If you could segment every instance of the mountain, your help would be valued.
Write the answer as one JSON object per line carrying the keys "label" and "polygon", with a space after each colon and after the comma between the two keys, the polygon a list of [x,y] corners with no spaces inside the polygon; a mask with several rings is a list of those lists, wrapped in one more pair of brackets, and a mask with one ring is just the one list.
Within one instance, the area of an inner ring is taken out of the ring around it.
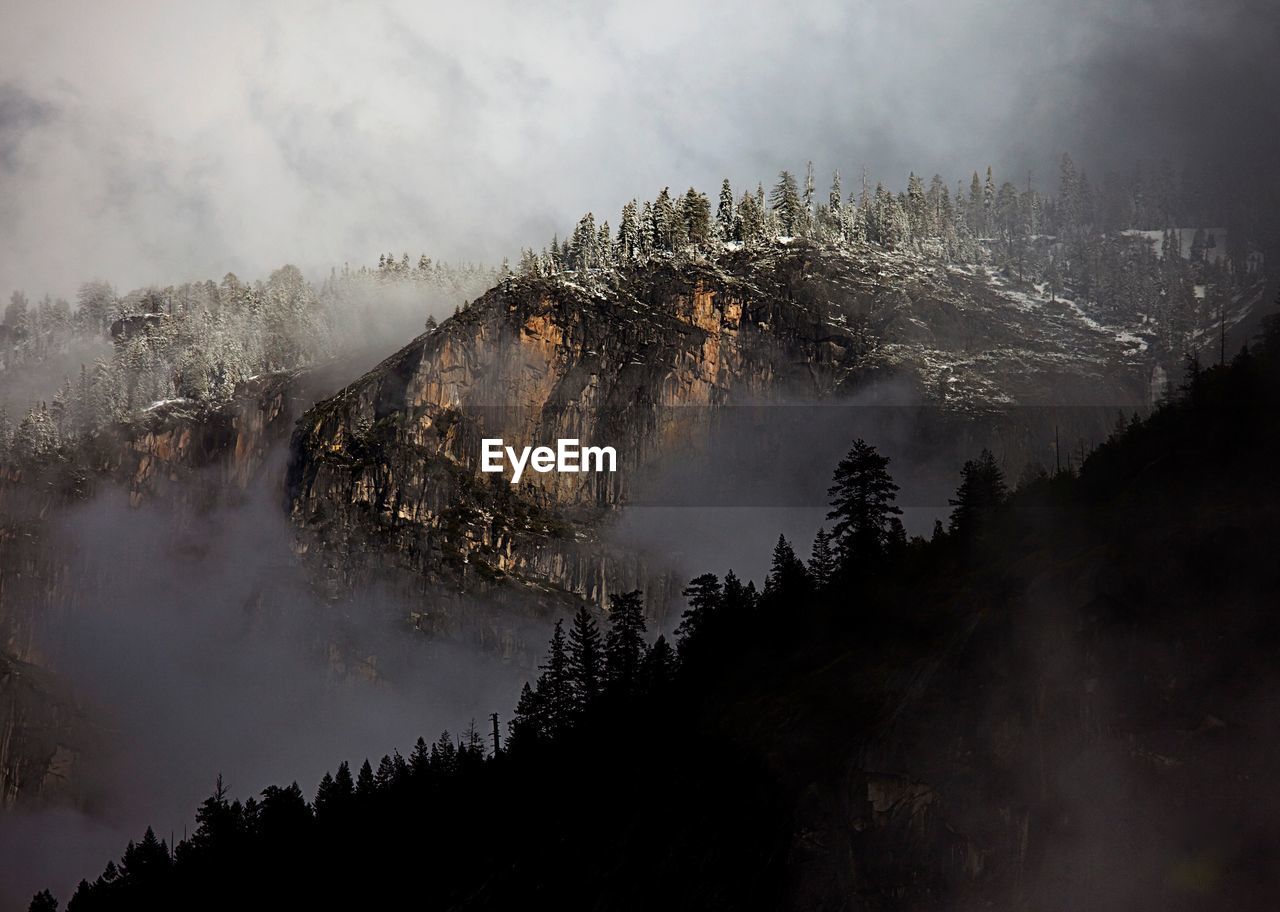
{"label": "mountain", "polygon": [[[317,594],[341,610],[359,614],[367,583],[389,594],[400,627],[474,643],[528,668],[535,660],[550,620],[634,587],[644,591],[650,623],[672,628],[683,584],[700,569],[621,541],[613,534],[621,514],[634,503],[740,494],[741,487],[783,488],[788,478],[817,479],[803,503],[822,503],[829,448],[842,448],[854,432],[829,405],[887,403],[911,429],[902,451],[931,451],[936,503],[946,502],[955,466],[986,444],[1001,453],[1011,473],[1027,460],[1052,464],[1061,434],[1064,466],[1112,429],[1117,412],[1145,411],[1169,363],[1157,352],[1145,317],[1122,321],[1002,269],[948,262],[937,255],[864,243],[794,240],[648,258],[603,269],[508,277],[339,392],[315,402],[352,376],[347,360],[319,369],[263,370],[320,318],[367,285],[413,296],[435,287],[378,276],[324,287],[320,310],[295,270],[281,270],[262,288],[228,280],[138,299],[145,313],[173,311],[173,320],[136,320],[117,329],[112,370],[95,369],[85,390],[61,401],[65,418],[110,403],[41,455],[0,459],[0,643],[0,708],[10,736],[0,742],[3,801],[85,799],[82,761],[100,752],[97,712],[60,677],[59,637],[86,593],[111,592],[110,581],[91,574],[60,538],[76,506],[120,487],[132,505],[171,504],[171,548],[186,540],[210,508],[254,497],[285,501],[302,564]],[[489,435],[529,446],[569,436],[618,449],[615,474],[525,474],[518,486],[478,470],[480,441]],[[376,655],[318,641],[320,659],[337,673],[381,674]],[[192,362],[207,380],[244,375],[227,398],[193,398]],[[1232,298],[1232,319],[1254,319],[1263,286],[1255,281]],[[261,361],[235,362],[247,339],[266,334]],[[215,318],[231,326],[214,346],[193,330]],[[722,472],[708,469],[727,441],[741,462]],[[114,404],[148,401],[152,389],[171,392],[118,418]],[[689,478],[671,470],[685,460],[700,466]],[[804,467],[785,462],[808,448],[815,453]]]}
{"label": "mountain", "polygon": [[197,831],[171,856],[151,831],[97,880],[80,884],[74,909],[248,907],[337,904],[497,910],[521,903],[577,909],[1179,909],[1271,909],[1280,893],[1274,825],[1275,712],[1277,563],[1276,408],[1280,401],[1280,325],[1273,321],[1265,345],[1224,366],[1192,371],[1184,388],[1146,420],[1134,421],[1092,452],[1080,470],[1030,482],[1012,495],[970,499],[966,523],[930,542],[887,543],[825,581],[805,571],[774,576],[758,600],[702,579],[697,630],[681,641],[678,669],[616,682],[556,723],[550,670],[516,715],[524,734],[489,759],[475,736],[418,745],[410,755],[324,777],[311,807],[297,786],[264,789],[261,801],[233,801],[221,787],[201,806]]}
{"label": "mountain", "polygon": [[[608,520],[644,493],[671,460],[706,457],[718,425],[735,405],[850,402],[876,388],[894,391],[889,401],[927,411],[933,423],[969,437],[1017,428],[1007,436],[1009,459],[1039,457],[1053,421],[1029,406],[1076,406],[1069,440],[1101,438],[1117,413],[1147,409],[1153,364],[1144,339],[1132,329],[1107,328],[1040,288],[975,268],[871,246],[796,241],[698,259],[655,258],[645,265],[598,272],[506,279],[453,318],[424,334],[339,393],[305,412],[295,436],[288,485],[290,508],[303,543],[345,585],[391,570],[408,571],[407,592],[430,588],[434,598],[411,618],[415,627],[437,634],[468,631],[509,651],[522,635],[514,608],[531,606],[543,617],[585,599],[603,606],[610,593],[641,587],[653,617],[661,618],[686,575],[608,542]],[[617,474],[525,473],[518,485],[479,470],[484,438],[534,446],[566,437],[618,449]]]}

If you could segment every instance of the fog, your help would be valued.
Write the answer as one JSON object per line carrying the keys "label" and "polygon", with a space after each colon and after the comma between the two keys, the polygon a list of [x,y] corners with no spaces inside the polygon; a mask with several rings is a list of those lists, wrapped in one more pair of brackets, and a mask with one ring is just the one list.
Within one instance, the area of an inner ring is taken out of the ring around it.
{"label": "fog", "polygon": [[74,774],[84,813],[57,806],[0,815],[0,908],[22,908],[36,890],[49,886],[65,901],[81,877],[92,878],[150,825],[166,840],[193,826],[193,813],[221,773],[233,798],[256,796],[265,785],[298,782],[309,799],[323,773],[347,758],[354,769],[398,748],[406,757],[419,735],[432,742],[443,728],[458,734],[473,718],[483,734],[489,731],[488,714],[497,710],[505,721],[529,670],[457,644],[425,642],[402,629],[405,605],[376,591],[363,590],[334,604],[318,598],[291,549],[292,534],[279,507],[279,469],[268,471],[246,500],[202,513],[156,500],[131,509],[125,491],[113,490],[67,512],[57,520],[56,546],[69,562],[66,616],[48,622],[40,645],[81,697],[103,748],[85,751]]}
{"label": "fog", "polygon": [[624,200],[690,184],[712,191],[724,175],[741,188],[813,159],[824,186],[832,168],[901,186],[909,170],[957,179],[992,163],[1001,177],[1056,183],[1056,157],[1066,149],[1095,171],[1131,167],[1134,160],[1210,158],[1243,181],[1275,158],[1280,86],[1274,56],[1278,11],[1265,0],[1205,4],[1189,0],[1033,0],[1021,3],[925,0],[783,4],[750,2],[641,4],[393,3],[345,5],[145,2],[75,8],[32,2],[8,3],[0,36],[0,296],[16,288],[67,295],[81,279],[104,277],[124,288],[239,272],[258,276],[287,261],[314,274],[344,262],[369,263],[386,249],[494,262],[566,230],[588,208],[613,221]]}
{"label": "fog", "polygon": [[18,421],[33,403],[51,400],[65,381],[78,376],[82,365],[91,365],[99,358],[111,357],[112,343],[100,338],[78,338],[69,343],[65,350],[54,352],[43,358],[26,362],[19,367],[6,368],[3,372],[3,381],[0,385],[0,410],[5,410],[12,420]]}

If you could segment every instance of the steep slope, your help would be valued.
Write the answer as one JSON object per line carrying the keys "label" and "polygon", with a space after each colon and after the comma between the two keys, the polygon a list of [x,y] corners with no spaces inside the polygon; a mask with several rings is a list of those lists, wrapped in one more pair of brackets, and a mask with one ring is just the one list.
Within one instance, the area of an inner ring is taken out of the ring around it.
{"label": "steep slope", "polygon": [[[437,634],[479,624],[483,638],[507,644],[518,634],[494,612],[461,611],[461,592],[481,593],[488,604],[553,605],[582,597],[603,604],[609,593],[638,586],[645,588],[651,613],[658,618],[683,576],[601,543],[600,524],[643,488],[663,460],[704,449],[719,410],[734,403],[839,401],[890,379],[908,401],[939,406],[946,421],[968,416],[1009,423],[1016,406],[1062,403],[1096,407],[1094,432],[1114,421],[1115,407],[1145,408],[1151,366],[1136,335],[1106,330],[1071,308],[984,273],[872,247],[826,246],[799,242],[758,251],[729,253],[712,262],[655,264],[591,277],[505,280],[461,313],[418,339],[302,418],[294,443],[288,491],[303,549],[345,558],[320,558],[324,573],[343,584],[389,568],[408,569],[411,587],[431,589],[434,598],[411,621]],[[552,444],[560,437],[618,449],[617,474],[526,473],[518,485],[479,470],[482,438],[500,438],[516,446]]]}

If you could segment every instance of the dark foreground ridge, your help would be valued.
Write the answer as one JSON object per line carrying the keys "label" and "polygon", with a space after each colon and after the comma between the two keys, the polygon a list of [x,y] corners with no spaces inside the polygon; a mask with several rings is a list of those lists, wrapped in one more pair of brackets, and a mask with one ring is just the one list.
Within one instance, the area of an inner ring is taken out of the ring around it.
{"label": "dark foreground ridge", "polygon": [[605,632],[585,612],[555,634],[537,686],[526,690],[502,751],[492,756],[476,731],[351,772],[346,762],[323,780],[311,804],[296,784],[233,802],[220,787],[200,808],[196,832],[172,851],[150,831],[95,881],[82,883],[67,909],[360,907],[658,909],[1274,908],[1277,895],[1275,697],[1279,518],[1274,472],[1280,440],[1280,326],[1273,322],[1262,345],[1225,367],[1191,368],[1183,392],[1144,421],[1128,422],[1075,473],[1024,479],[1012,495],[988,457],[966,463],[951,526],[928,541],[901,536],[884,459],[859,441],[835,474],[832,535],[822,534],[807,567],[782,540],[763,589],[705,575],[692,582],[678,649],[644,643],[636,598],[618,595]]}

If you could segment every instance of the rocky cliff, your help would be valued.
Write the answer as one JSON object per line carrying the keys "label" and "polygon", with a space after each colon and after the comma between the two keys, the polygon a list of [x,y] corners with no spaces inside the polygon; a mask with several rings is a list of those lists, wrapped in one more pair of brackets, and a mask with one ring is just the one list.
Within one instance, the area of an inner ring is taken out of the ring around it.
{"label": "rocky cliff", "polygon": [[[651,613],[659,617],[682,581],[678,573],[602,542],[601,526],[640,489],[662,460],[703,447],[722,407],[741,403],[839,401],[889,379],[949,417],[1007,414],[1017,406],[1067,403],[1099,406],[1111,422],[1117,405],[1144,408],[1151,368],[1140,336],[1091,321],[1075,306],[986,273],[883,250],[794,243],[762,251],[729,253],[713,262],[663,263],[601,275],[505,280],[465,310],[417,339],[299,420],[287,488],[302,547],[342,586],[391,568],[408,572],[408,591],[431,592],[412,621],[437,634],[472,627],[502,643],[515,635],[504,617],[513,603],[548,608],[584,598],[604,605],[610,592],[645,587]],[[480,471],[481,441],[497,437],[517,446],[551,444],[561,437],[617,447],[617,474],[525,473],[519,483]]]}

